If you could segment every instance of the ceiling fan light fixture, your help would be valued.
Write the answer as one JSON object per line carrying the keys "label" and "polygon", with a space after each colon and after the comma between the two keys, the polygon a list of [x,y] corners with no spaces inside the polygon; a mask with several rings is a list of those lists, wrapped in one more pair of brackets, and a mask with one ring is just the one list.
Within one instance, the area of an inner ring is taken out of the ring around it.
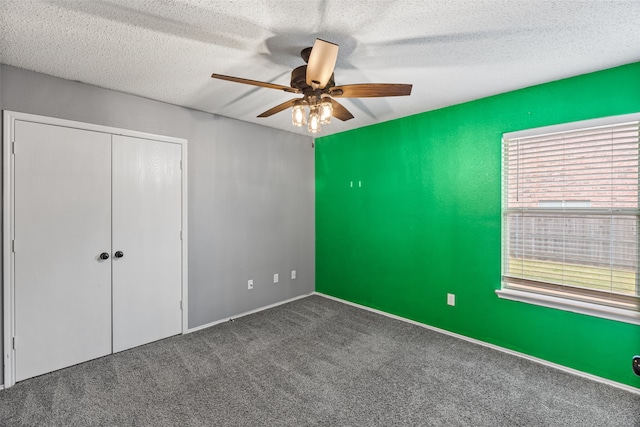
{"label": "ceiling fan light fixture", "polygon": [[317,133],[319,132],[321,128],[320,123],[320,115],[317,106],[314,105],[310,107],[310,112],[308,122],[308,131],[311,133]]}
{"label": "ceiling fan light fixture", "polygon": [[320,124],[330,124],[333,113],[333,106],[331,100],[328,96],[323,96],[321,103],[319,104]]}
{"label": "ceiling fan light fixture", "polygon": [[303,102],[297,102],[292,109],[292,124],[297,127],[301,127],[307,124],[307,119],[306,114],[305,107]]}

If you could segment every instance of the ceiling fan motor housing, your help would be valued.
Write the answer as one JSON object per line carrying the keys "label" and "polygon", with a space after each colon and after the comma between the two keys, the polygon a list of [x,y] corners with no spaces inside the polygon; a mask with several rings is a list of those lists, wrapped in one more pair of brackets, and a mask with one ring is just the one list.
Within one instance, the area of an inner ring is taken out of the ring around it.
{"label": "ceiling fan motor housing", "polygon": [[[291,79],[290,86],[297,89],[301,90],[305,95],[311,95],[315,93],[315,91],[312,87],[307,84],[306,79],[307,65],[303,65],[296,68],[292,71],[291,75]],[[330,88],[335,87],[334,74],[332,73],[331,77],[327,83],[324,89],[321,89],[321,93],[328,93]]]}

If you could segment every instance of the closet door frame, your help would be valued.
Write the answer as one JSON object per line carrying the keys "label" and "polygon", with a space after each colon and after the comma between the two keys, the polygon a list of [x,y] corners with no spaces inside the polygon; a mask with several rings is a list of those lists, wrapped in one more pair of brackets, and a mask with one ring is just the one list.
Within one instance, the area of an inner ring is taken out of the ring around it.
{"label": "closet door frame", "polygon": [[3,345],[4,389],[15,385],[15,353],[14,349],[15,331],[14,321],[15,317],[14,297],[15,293],[15,271],[13,245],[14,239],[14,165],[13,150],[16,120],[91,131],[114,135],[119,135],[176,144],[180,144],[182,157],[181,166],[182,178],[181,201],[182,222],[181,241],[182,259],[181,257],[182,277],[181,289],[182,295],[182,334],[188,333],[188,255],[187,166],[187,139],[166,136],[62,119],[5,110],[3,114],[3,199],[2,211],[3,215],[2,238],[3,258],[2,262],[3,292]]}

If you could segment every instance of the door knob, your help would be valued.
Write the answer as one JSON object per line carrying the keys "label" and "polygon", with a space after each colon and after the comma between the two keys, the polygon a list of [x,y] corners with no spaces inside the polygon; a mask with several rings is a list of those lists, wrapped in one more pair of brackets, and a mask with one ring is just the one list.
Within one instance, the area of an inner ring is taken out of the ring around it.
{"label": "door knob", "polygon": [[99,255],[99,257],[100,259],[105,260],[109,258],[109,254],[106,252],[104,252]]}
{"label": "door knob", "polygon": [[115,258],[122,258],[124,255],[125,254],[121,251],[116,251],[114,255]]}

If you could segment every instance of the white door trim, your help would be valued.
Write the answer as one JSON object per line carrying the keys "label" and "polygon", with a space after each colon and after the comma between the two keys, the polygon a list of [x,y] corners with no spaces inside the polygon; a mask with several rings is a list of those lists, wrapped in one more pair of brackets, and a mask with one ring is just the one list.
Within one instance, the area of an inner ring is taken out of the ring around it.
{"label": "white door trim", "polygon": [[5,110],[3,117],[3,199],[2,203],[3,221],[3,246],[3,346],[4,388],[8,388],[15,384],[15,354],[13,350],[13,341],[15,334],[14,316],[15,312],[14,303],[14,257],[13,252],[14,228],[14,164],[12,150],[14,139],[16,120],[80,129],[115,135],[127,136],[177,144],[181,145],[182,159],[182,300],[182,334],[188,333],[188,202],[187,143],[186,139],[172,137],[99,125]]}

